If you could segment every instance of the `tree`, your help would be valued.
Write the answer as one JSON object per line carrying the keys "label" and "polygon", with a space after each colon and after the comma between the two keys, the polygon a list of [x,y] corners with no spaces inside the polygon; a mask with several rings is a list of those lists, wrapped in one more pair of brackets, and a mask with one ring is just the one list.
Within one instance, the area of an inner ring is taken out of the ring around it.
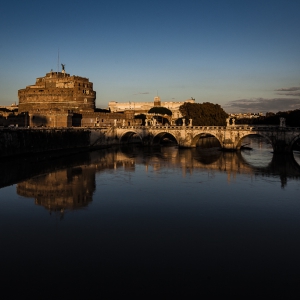
{"label": "tree", "polygon": [[158,107],[152,107],[148,112],[148,113],[152,113],[156,114],[165,115],[172,116],[172,111],[165,107],[161,107],[157,106]]}
{"label": "tree", "polygon": [[95,110],[93,111],[98,112],[111,113],[110,107],[109,109],[107,109],[95,108]]}
{"label": "tree", "polygon": [[186,120],[188,122],[189,119],[192,119],[192,125],[197,126],[226,126],[226,119],[228,115],[221,107],[220,105],[207,102],[201,104],[197,103],[185,103],[180,106],[179,110]]}
{"label": "tree", "polygon": [[145,124],[146,115],[144,114],[138,114],[140,115],[135,115],[134,118],[137,119],[141,119],[142,121],[142,125],[146,125]]}

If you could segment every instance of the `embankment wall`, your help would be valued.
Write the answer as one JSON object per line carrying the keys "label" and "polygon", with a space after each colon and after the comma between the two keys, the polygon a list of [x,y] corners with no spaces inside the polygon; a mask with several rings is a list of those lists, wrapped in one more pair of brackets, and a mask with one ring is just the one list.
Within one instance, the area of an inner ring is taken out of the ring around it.
{"label": "embankment wall", "polygon": [[[9,128],[2,128],[0,131],[0,158],[24,155],[29,155],[50,152],[68,151],[76,153],[84,149],[88,149],[92,147],[101,147],[101,143],[105,139],[98,139],[97,143],[92,145],[91,137],[96,134],[91,134],[91,130],[87,129],[38,129],[28,128],[24,129],[16,128],[11,129]],[[103,137],[105,135],[98,129],[98,135]]]}

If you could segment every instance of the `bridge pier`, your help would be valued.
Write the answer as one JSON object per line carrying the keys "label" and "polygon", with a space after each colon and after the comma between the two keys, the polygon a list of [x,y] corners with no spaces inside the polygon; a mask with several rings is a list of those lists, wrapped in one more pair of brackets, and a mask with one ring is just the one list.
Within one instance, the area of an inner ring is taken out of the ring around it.
{"label": "bridge pier", "polygon": [[[282,126],[280,126],[276,131],[272,132],[270,138],[273,148],[274,153],[279,154],[285,154],[292,153],[292,140],[293,140],[295,136],[299,135],[299,133],[295,135],[294,132],[291,131]],[[281,119],[281,123],[283,122]]]}
{"label": "bridge pier", "polygon": [[275,154],[286,154],[291,153],[292,150],[290,148],[284,140],[276,140],[273,144],[273,149]]}
{"label": "bridge pier", "polygon": [[235,151],[240,150],[236,147],[235,147],[233,143],[225,143],[227,144],[223,144],[221,148],[223,149],[221,150],[228,151]]}
{"label": "bridge pier", "polygon": [[[219,140],[221,143],[221,148],[226,151],[237,151],[239,147],[238,145],[239,143],[240,137],[240,133],[238,130],[234,130],[234,126],[228,124],[225,130],[222,132],[221,137]],[[229,122],[227,119],[227,123]]]}

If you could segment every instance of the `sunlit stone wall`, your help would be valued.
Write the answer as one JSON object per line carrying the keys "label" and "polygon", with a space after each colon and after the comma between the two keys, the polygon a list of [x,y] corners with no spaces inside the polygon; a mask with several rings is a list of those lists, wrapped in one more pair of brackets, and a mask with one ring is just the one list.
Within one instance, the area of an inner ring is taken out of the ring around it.
{"label": "sunlit stone wall", "polygon": [[71,76],[63,71],[64,72],[54,72],[52,71],[45,76],[36,79],[36,83],[18,91],[19,103],[19,112],[39,113],[59,112],[66,112],[71,111],[80,113],[89,112],[93,112],[95,109],[95,105],[96,93],[93,89],[93,83],[87,78],[76,76]]}

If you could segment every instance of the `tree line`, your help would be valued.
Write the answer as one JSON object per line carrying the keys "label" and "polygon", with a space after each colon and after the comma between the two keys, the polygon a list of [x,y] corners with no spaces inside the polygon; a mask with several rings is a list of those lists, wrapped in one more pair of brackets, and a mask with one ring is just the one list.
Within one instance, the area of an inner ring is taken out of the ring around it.
{"label": "tree line", "polygon": [[286,122],[286,125],[292,127],[300,127],[300,109],[295,109],[297,110],[280,112],[275,113],[271,112],[266,113],[266,116],[262,116],[255,118],[244,118],[238,119],[236,120],[236,124],[243,124],[264,125],[279,125],[280,123],[280,118],[285,118]]}
{"label": "tree line", "polygon": [[[176,123],[178,125],[182,125],[182,119],[185,118],[185,124],[189,126],[190,119],[192,119],[192,126],[226,126],[226,120],[228,117],[228,115],[219,104],[215,104],[208,102],[202,103],[185,103],[180,106],[179,110],[183,117],[177,120]],[[256,118],[240,118],[235,120],[235,124],[279,125],[280,123],[280,118],[285,118],[287,126],[296,127],[300,127],[300,108],[292,111],[276,112],[278,113],[269,112],[264,116],[260,116]],[[171,115],[172,113],[170,110],[164,107],[153,107],[147,113],[155,113],[165,115]],[[135,117],[145,120],[146,116],[142,114]]]}

